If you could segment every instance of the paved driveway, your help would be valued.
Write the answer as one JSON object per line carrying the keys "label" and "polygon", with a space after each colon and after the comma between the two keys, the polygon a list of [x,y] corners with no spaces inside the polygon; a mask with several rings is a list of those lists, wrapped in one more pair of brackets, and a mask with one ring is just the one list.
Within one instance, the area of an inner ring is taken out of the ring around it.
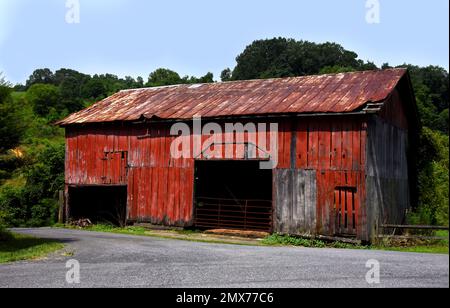
{"label": "paved driveway", "polygon": [[372,258],[380,263],[381,274],[379,287],[449,287],[449,255],[420,254],[377,251],[327,249],[257,247],[187,242],[183,241],[58,229],[20,229],[15,232],[47,238],[62,240],[67,243],[66,251],[73,252],[73,256],[63,256],[61,252],[53,255],[44,260],[0,265],[0,287],[74,287],[66,283],[66,262],[70,259],[78,260],[81,268],[80,287],[187,287],[262,288],[291,287],[374,287],[366,282],[366,262]]}

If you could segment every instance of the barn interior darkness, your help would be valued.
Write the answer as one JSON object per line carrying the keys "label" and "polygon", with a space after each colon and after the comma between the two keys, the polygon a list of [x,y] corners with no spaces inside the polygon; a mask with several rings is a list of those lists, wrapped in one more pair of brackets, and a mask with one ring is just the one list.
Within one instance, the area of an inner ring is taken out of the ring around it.
{"label": "barn interior darkness", "polygon": [[196,164],[195,187],[195,226],[206,229],[210,228],[241,229],[246,230],[265,231],[270,232],[272,227],[272,170],[262,170],[258,161],[198,161]]}
{"label": "barn interior darkness", "polygon": [[89,219],[93,223],[108,223],[120,226],[124,226],[126,221],[127,186],[83,186],[79,187],[69,187],[69,203],[70,209],[69,218],[73,220],[84,219]]}

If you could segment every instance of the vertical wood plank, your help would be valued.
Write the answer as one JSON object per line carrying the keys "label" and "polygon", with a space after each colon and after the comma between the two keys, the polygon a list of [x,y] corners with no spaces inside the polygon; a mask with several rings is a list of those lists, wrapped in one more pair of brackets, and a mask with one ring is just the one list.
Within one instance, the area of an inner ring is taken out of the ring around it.
{"label": "vertical wood plank", "polygon": [[308,165],[308,129],[306,120],[300,118],[297,127],[297,140],[296,144],[297,150],[297,168],[300,169],[306,169]]}

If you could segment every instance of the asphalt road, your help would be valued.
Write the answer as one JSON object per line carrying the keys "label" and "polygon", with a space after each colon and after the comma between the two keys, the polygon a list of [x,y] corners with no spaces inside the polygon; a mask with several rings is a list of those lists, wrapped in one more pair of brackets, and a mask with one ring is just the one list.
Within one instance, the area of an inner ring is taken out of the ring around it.
{"label": "asphalt road", "polygon": [[[54,254],[43,260],[0,265],[0,287],[179,287],[208,288],[212,287],[229,288],[342,287],[449,287],[449,255],[441,255],[355,250],[259,247],[201,243],[133,236],[55,229],[20,229],[15,232],[42,237],[61,240],[67,244],[66,252],[71,256],[64,256],[61,252]],[[66,282],[66,262],[70,259],[77,259],[80,264],[80,285],[71,285]],[[372,258],[380,263],[380,284],[369,285],[366,281],[366,262]]]}

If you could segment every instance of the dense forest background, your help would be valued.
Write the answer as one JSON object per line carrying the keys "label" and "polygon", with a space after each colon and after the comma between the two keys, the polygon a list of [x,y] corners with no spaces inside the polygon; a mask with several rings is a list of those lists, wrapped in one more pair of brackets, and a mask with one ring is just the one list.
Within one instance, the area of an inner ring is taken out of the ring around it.
{"label": "dense forest background", "polygon": [[[213,73],[207,73],[204,77],[182,76],[168,69],[158,69],[150,74],[146,82],[141,76],[135,79],[131,77],[120,78],[111,74],[90,76],[70,69],[61,69],[54,72],[44,68],[35,70],[24,84],[12,86],[0,74],[0,229],[15,226],[45,226],[54,224],[57,216],[57,194],[64,186],[64,161],[65,151],[64,130],[51,124],[71,113],[82,109],[122,89],[148,87],[186,83],[214,83]],[[448,225],[449,163],[449,74],[444,68],[435,66],[421,67],[409,64],[403,64],[410,72],[418,105],[422,127],[417,162],[418,180],[416,189],[419,195],[418,203],[408,217],[409,223]],[[257,40],[250,45],[236,58],[237,66],[233,69],[226,68],[220,76],[223,81],[310,75],[317,74],[390,68],[388,63],[378,67],[373,63],[360,60],[356,53],[334,43],[318,44],[311,42],[280,38]]]}

